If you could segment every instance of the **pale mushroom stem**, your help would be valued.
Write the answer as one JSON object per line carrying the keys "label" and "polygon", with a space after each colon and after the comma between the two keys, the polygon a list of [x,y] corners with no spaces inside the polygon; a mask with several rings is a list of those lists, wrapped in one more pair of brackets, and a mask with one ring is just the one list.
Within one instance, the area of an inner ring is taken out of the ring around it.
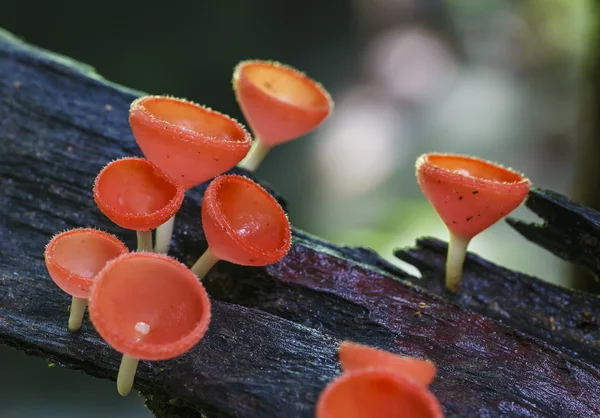
{"label": "pale mushroom stem", "polygon": [[132,388],[139,361],[138,359],[131,357],[127,355],[123,355],[120,366],[117,378],[117,388],[120,395],[124,396],[128,395]]}
{"label": "pale mushroom stem", "polygon": [[196,262],[192,267],[191,270],[201,281],[208,272],[219,260],[210,250],[209,247],[200,258]]}
{"label": "pale mushroom stem", "polygon": [[254,141],[250,150],[244,159],[239,163],[238,167],[245,169],[253,173],[258,167],[269,152],[271,148],[270,146],[266,145],[257,137]]}
{"label": "pale mushroom stem", "polygon": [[137,237],[138,251],[145,251],[152,252],[152,231],[137,231]]}
{"label": "pale mushroom stem", "polygon": [[154,252],[158,253],[167,254],[169,249],[172,237],[175,219],[175,214],[170,219],[156,229],[155,244]]}
{"label": "pale mushroom stem", "polygon": [[446,266],[446,287],[448,291],[455,292],[458,290],[462,276],[463,265],[470,240],[470,238],[460,237],[450,232]]}
{"label": "pale mushroom stem", "polygon": [[84,314],[85,310],[87,306],[87,299],[85,298],[72,297],[72,301],[70,309],[70,314],[68,322],[68,331],[73,332],[78,331],[81,327]]}

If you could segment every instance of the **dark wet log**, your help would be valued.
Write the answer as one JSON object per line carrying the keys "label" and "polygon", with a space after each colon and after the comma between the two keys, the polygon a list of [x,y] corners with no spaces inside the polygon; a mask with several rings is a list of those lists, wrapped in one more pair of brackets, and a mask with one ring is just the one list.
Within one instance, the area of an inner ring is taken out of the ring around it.
{"label": "dark wet log", "polygon": [[590,294],[557,286],[527,275],[506,269],[490,262],[470,252],[465,262],[463,277],[459,291],[453,295],[445,290],[444,277],[447,243],[431,238],[418,239],[416,248],[404,249],[396,251],[396,256],[418,268],[422,274],[422,278],[410,278],[411,282],[424,287],[430,292],[488,317],[502,322],[523,332],[537,337],[573,356],[584,359],[596,365],[600,365],[600,298]]}
{"label": "dark wet log", "polygon": [[[575,358],[539,339],[452,303],[410,283],[408,274],[390,266],[368,249],[340,248],[294,229],[294,243],[289,255],[282,261],[266,268],[246,268],[220,262],[209,274],[205,283],[214,301],[214,319],[205,339],[186,355],[170,361],[140,364],[135,385],[148,400],[148,405],[157,416],[205,417],[311,417],[320,390],[339,373],[335,351],[341,339],[350,339],[410,355],[425,357],[435,362],[440,370],[432,388],[449,416],[597,416],[600,412],[600,371],[596,362]],[[91,192],[94,177],[104,164],[117,157],[139,154],[127,122],[128,105],[139,93],[109,84],[86,67],[32,48],[3,33],[0,37],[0,236],[0,343],[98,377],[115,380],[120,355],[101,341],[86,318],[82,331],[72,335],[66,331],[68,298],[48,278],[43,261],[43,247],[54,233],[71,227],[94,226],[117,234],[132,248],[136,236],[111,224],[94,205]],[[189,265],[205,248],[199,215],[203,186],[189,192],[176,222],[173,255]],[[551,302],[540,293],[538,306]]]}
{"label": "dark wet log", "polygon": [[539,216],[546,222],[542,225],[527,223],[511,218],[506,221],[527,239],[548,250],[557,256],[565,260],[584,267],[594,274],[597,279],[600,274],[600,213],[586,206],[574,202],[555,192],[539,189],[532,189],[526,201],[526,206]]}

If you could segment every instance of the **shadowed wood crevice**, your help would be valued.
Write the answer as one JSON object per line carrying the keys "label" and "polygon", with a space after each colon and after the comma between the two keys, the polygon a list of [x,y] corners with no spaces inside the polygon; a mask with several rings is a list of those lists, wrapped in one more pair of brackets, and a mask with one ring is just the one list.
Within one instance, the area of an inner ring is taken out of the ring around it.
{"label": "shadowed wood crevice", "polygon": [[568,354],[585,359],[597,365],[600,360],[600,299],[595,295],[568,289],[545,282],[533,277],[498,266],[470,252],[465,262],[463,277],[459,291],[454,294],[445,290],[444,276],[447,244],[434,238],[423,238],[418,240],[415,248],[402,249],[394,252],[400,259],[417,267],[422,274],[422,278],[410,278],[412,282],[419,285],[451,302],[456,303],[548,342]]}
{"label": "shadowed wood crevice", "polygon": [[528,223],[512,218],[506,219],[510,225],[527,239],[551,252],[555,255],[565,260],[586,268],[598,278],[600,274],[600,213],[590,208],[574,202],[553,191],[533,188],[526,199],[526,206],[543,219],[543,224]]}
{"label": "shadowed wood crevice", "polygon": [[[213,320],[204,340],[188,353],[170,361],[140,363],[135,386],[147,399],[147,404],[156,416],[215,417],[311,417],[321,389],[340,372],[335,352],[341,340],[350,339],[404,354],[428,358],[436,363],[440,372],[432,387],[448,416],[596,416],[600,413],[598,360],[592,361],[590,345],[569,336],[569,327],[559,327],[558,334],[571,338],[569,347],[560,345],[550,334],[520,324],[530,318],[516,315],[511,327],[464,299],[450,300],[425,281],[417,281],[367,248],[340,247],[294,229],[292,250],[281,262],[264,268],[247,268],[220,262],[208,275],[205,283],[213,300]],[[108,161],[127,155],[140,155],[127,122],[129,103],[140,94],[104,81],[88,68],[29,46],[4,33],[0,33],[0,80],[0,291],[0,343],[100,378],[115,380],[120,356],[100,339],[86,316],[81,331],[71,335],[66,329],[70,297],[59,290],[47,275],[42,250],[53,234],[72,227],[94,226],[117,235],[134,249],[135,233],[118,228],[100,213],[91,196],[95,176]],[[190,266],[206,247],[199,218],[204,185],[189,191],[176,221],[172,255]],[[549,288],[537,279],[529,278],[530,308],[542,312],[552,308],[555,296],[568,303],[589,303],[596,316],[598,306],[565,290]],[[413,264],[422,269],[443,260],[443,243],[434,252],[420,243],[413,253]],[[467,286],[462,294],[469,294],[470,277],[483,276],[494,266],[482,260],[477,264],[470,255],[465,268]],[[504,312],[521,312],[522,296],[503,301]],[[442,280],[440,269],[432,270],[430,283]],[[518,273],[497,270],[498,274],[522,277]]]}

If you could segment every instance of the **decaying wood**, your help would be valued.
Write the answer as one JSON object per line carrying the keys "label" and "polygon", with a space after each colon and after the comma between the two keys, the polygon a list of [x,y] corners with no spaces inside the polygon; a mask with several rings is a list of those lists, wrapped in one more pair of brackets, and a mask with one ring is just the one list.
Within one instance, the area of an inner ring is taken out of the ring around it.
{"label": "decaying wood", "polygon": [[[247,268],[220,262],[208,275],[205,283],[214,302],[212,323],[204,340],[184,356],[164,362],[141,362],[135,383],[156,416],[206,417],[311,417],[321,389],[340,372],[335,353],[340,340],[348,339],[432,360],[440,370],[432,388],[449,416],[597,416],[600,412],[600,371],[596,343],[585,340],[567,310],[557,311],[563,303],[587,304],[591,318],[598,318],[600,308],[592,296],[571,292],[498,267],[471,255],[465,266],[465,285],[454,298],[434,288],[443,275],[438,267],[444,256],[444,245],[428,239],[406,253],[427,278],[421,283],[364,248],[338,247],[295,229],[292,251],[280,262],[265,268]],[[82,331],[71,335],[66,329],[68,298],[49,278],[43,262],[43,247],[54,233],[73,227],[94,226],[116,234],[133,248],[136,235],[112,225],[95,206],[92,197],[92,182],[101,167],[111,160],[126,155],[140,155],[127,124],[128,104],[140,93],[107,83],[82,65],[29,46],[4,33],[0,35],[0,247],[0,343],[98,377],[115,380],[120,356],[100,339],[86,317]],[[189,265],[206,247],[199,217],[203,186],[189,192],[177,218],[172,255]],[[517,287],[494,307],[493,298],[471,284],[476,278],[510,288],[509,283]],[[582,325],[590,340],[598,335],[598,322],[590,319]],[[525,314],[525,307],[541,315],[533,320]],[[556,312],[554,327],[543,322]],[[482,309],[488,299],[493,308]]]}

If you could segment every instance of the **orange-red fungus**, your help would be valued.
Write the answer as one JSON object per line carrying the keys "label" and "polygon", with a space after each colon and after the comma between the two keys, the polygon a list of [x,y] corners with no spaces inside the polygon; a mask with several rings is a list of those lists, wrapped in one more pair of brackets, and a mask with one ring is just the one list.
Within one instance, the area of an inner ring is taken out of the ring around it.
{"label": "orange-red fungus", "polygon": [[139,231],[151,231],[172,217],[178,210],[183,202],[184,192],[182,184],[170,178],[155,165],[146,159],[134,157],[127,157],[112,162],[102,169],[96,179],[94,186],[94,198],[99,208],[111,221],[124,228]]}
{"label": "orange-red fungus", "polygon": [[204,182],[232,168],[246,156],[251,146],[251,137],[242,125],[230,117],[226,115],[186,100],[163,96],[145,96],[134,101],[131,105],[129,119],[134,138],[146,157],[173,178],[181,182],[186,190]]}
{"label": "orange-red fungus", "polygon": [[413,379],[425,385],[430,385],[436,375],[436,367],[432,362],[415,358],[398,355],[390,352],[348,341],[344,341],[340,346],[339,351],[339,359],[344,372],[373,368],[395,372]]}
{"label": "orange-red fungus", "polygon": [[447,288],[452,291],[457,291],[460,280],[464,258],[469,241],[475,236],[508,214],[520,205],[529,192],[530,181],[521,174],[497,164],[478,158],[452,154],[431,153],[420,156],[416,163],[416,173],[418,182],[423,192],[448,228],[450,235],[450,242],[447,266]]}
{"label": "orange-red fungus", "polygon": [[176,357],[188,351],[202,339],[208,328],[211,316],[211,305],[205,289],[189,269],[174,259],[165,255],[148,252],[137,252],[123,255],[107,264],[98,275],[89,297],[89,309],[91,321],[99,334],[108,344],[123,355],[117,378],[117,389],[121,395],[126,396],[131,390],[139,360],[164,360]]}
{"label": "orange-red fungus", "polygon": [[88,294],[98,272],[105,266],[108,261],[128,252],[127,247],[113,235],[91,228],[75,228],[56,235],[51,240],[47,245],[44,253],[46,266],[52,280],[64,291],[72,296],[72,300],[68,325],[69,331],[76,331],[80,329],[87,302]]}
{"label": "orange-red fungus", "polygon": [[[110,262],[98,275],[89,297],[89,309],[92,323],[102,338],[118,352],[143,360],[165,360],[181,355],[190,349],[201,340],[208,328],[211,315],[209,298],[203,286],[188,268],[169,256],[153,253],[136,252],[124,255]],[[140,331],[139,323],[147,324],[147,332]]]}
{"label": "orange-red fungus", "polygon": [[277,201],[265,190],[258,184],[246,177],[235,175],[221,175],[211,182],[205,192],[202,207],[202,223],[210,251],[219,259],[247,266],[260,266],[275,263],[288,253],[291,241],[291,234],[289,221],[284,211]]}
{"label": "orange-red fungus", "polygon": [[301,136],[315,129],[331,112],[333,105],[330,95],[321,85],[296,69],[276,62],[257,60],[241,61],[235,68],[233,78],[233,88],[240,107],[251,129],[261,142],[271,147]]}
{"label": "orange-red fungus", "polygon": [[441,405],[434,395],[428,390],[426,386],[412,379],[394,372],[375,369],[363,369],[345,373],[330,383],[324,390],[319,398],[316,409],[316,418],[396,418],[400,417],[423,418],[439,418],[443,417]]}
{"label": "orange-red fungus", "polygon": [[471,238],[480,233],[518,207],[527,195],[529,190],[529,181],[522,175],[514,171],[484,160],[472,157],[448,154],[424,154],[417,160],[416,169],[419,185],[447,227],[457,236]]}
{"label": "orange-red fungus", "polygon": [[46,266],[51,278],[61,289],[70,295],[80,298],[87,298],[96,275],[105,265],[109,261],[128,252],[127,247],[116,237],[108,233],[92,228],[75,228],[56,235],[51,240],[47,245],[44,253]]}

